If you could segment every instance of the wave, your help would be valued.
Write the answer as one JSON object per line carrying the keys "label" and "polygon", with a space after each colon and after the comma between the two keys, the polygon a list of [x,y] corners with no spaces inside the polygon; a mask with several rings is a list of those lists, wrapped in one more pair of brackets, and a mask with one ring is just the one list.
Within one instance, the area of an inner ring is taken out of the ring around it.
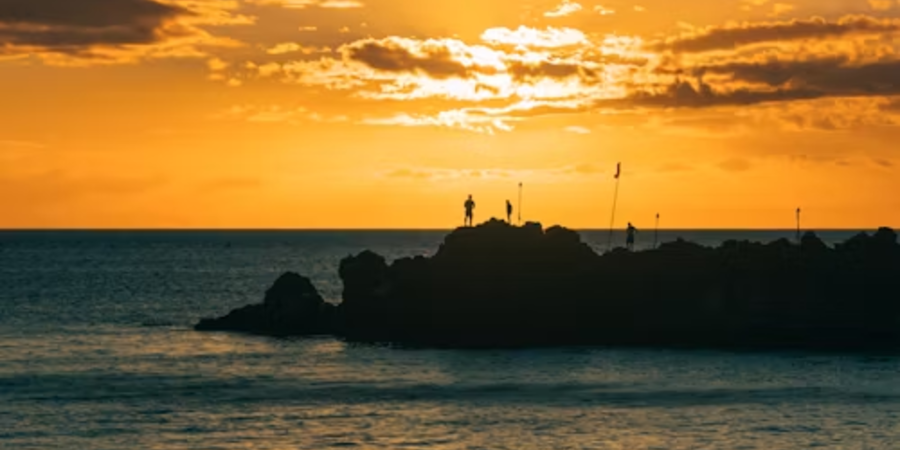
{"label": "wave", "polygon": [[818,386],[798,386],[707,388],[686,387],[659,388],[631,383],[534,383],[528,382],[425,384],[397,383],[326,383],[314,384],[295,379],[263,378],[212,378],[184,375],[96,375],[87,374],[70,374],[11,375],[0,377],[0,399],[7,401],[50,402],[104,402],[112,400],[154,400],[165,403],[181,404],[195,402],[224,402],[229,404],[310,402],[326,404],[351,404],[385,402],[473,402],[477,403],[558,405],[583,404],[623,407],[680,407],[710,405],[773,404],[788,402],[855,404],[889,403],[900,402],[900,393],[894,389],[852,389]]}
{"label": "wave", "polygon": [[181,326],[172,321],[161,319],[151,319],[140,322],[139,326],[146,328],[174,328]]}

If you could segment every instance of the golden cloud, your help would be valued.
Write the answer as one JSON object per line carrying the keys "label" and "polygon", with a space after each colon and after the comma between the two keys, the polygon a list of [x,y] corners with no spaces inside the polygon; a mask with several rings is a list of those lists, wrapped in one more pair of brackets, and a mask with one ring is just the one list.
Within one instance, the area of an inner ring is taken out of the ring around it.
{"label": "golden cloud", "polygon": [[279,55],[293,53],[300,53],[305,55],[309,55],[319,53],[328,53],[332,52],[332,49],[328,47],[320,47],[304,46],[304,45],[292,42],[278,44],[267,50],[266,52],[271,55]]}
{"label": "golden cloud", "polygon": [[550,48],[584,45],[588,43],[587,37],[582,31],[570,28],[559,28],[549,27],[545,29],[537,29],[525,26],[521,26],[515,30],[503,27],[487,29],[481,36],[482,40],[492,45],[507,45],[527,47]]}
{"label": "golden cloud", "polygon": [[571,0],[562,0],[562,2],[558,5],[551,11],[547,11],[544,15],[545,17],[554,18],[563,17],[571,15],[579,12],[583,10],[582,5],[578,3]]}
{"label": "golden cloud", "polygon": [[304,122],[343,122],[349,119],[342,116],[326,117],[303,106],[296,106],[268,105],[251,105],[235,105],[210,117],[214,120],[238,120],[258,124],[277,124],[298,125]]}
{"label": "golden cloud", "polygon": [[448,127],[486,133],[509,130],[515,120],[539,115],[654,108],[707,108],[773,104],[835,98],[900,96],[900,65],[895,42],[877,33],[899,27],[900,22],[857,16],[829,22],[818,19],[786,22],[763,22],[706,29],[649,44],[638,36],[588,34],[569,28],[491,28],[481,34],[479,43],[453,38],[416,39],[396,36],[356,40],[340,46],[333,56],[249,65],[247,78],[268,77],[294,84],[337,91],[357,99],[402,101],[437,100],[459,103],[442,112],[417,113],[410,110],[398,115],[365,120],[368,124]]}
{"label": "golden cloud", "polygon": [[435,115],[409,114],[404,113],[386,118],[370,118],[362,120],[361,123],[369,125],[395,125],[411,127],[429,126],[436,127],[454,128],[492,135],[497,131],[512,131],[513,127],[508,122],[514,119],[492,117],[480,115],[474,115],[464,110],[441,111]]}
{"label": "golden cloud", "polygon": [[526,179],[536,182],[545,181],[554,181],[560,179],[571,180],[571,176],[595,177],[600,173],[608,173],[608,169],[601,169],[589,163],[581,163],[572,165],[553,167],[546,167],[514,170],[491,167],[454,168],[440,167],[402,167],[385,170],[382,176],[390,178],[420,180],[425,179],[438,181],[464,181],[474,179],[513,179],[517,180]]}
{"label": "golden cloud", "polygon": [[352,90],[354,95],[361,98],[403,100],[442,98],[464,101],[505,100],[562,100],[592,96],[601,98],[610,96],[609,89],[616,89],[610,81],[629,76],[628,67],[645,64],[647,60],[630,60],[629,47],[638,41],[605,37],[597,43],[585,42],[578,46],[542,48],[506,48],[505,44],[513,41],[498,36],[528,36],[527,43],[535,44],[530,38],[541,36],[542,47],[554,37],[573,35],[555,29],[533,30],[522,27],[512,34],[495,31],[486,35],[496,37],[497,45],[469,44],[457,39],[417,39],[394,37],[354,41],[339,48],[340,58],[323,58],[282,63],[250,64],[256,76],[279,77],[286,82],[338,90]]}

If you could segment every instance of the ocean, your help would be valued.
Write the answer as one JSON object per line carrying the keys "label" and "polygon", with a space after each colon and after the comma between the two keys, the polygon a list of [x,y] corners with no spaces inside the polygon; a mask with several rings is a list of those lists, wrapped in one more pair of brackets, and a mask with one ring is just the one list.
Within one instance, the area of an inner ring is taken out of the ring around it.
{"label": "ocean", "polygon": [[[473,449],[900,449],[900,358],[892,356],[773,352],[740,353],[651,349],[580,348],[503,351],[410,350],[349,344],[329,338],[283,340],[230,334],[199,334],[190,328],[201,317],[221,315],[238,306],[261,301],[263,293],[280,274],[291,269],[311,278],[326,299],[339,302],[341,290],[336,268],[341,258],[369,248],[391,259],[434,253],[446,232],[442,231],[0,231],[0,449]],[[772,240],[795,235],[788,231],[660,231],[661,242],[679,237],[711,246],[728,239]],[[605,231],[585,231],[582,238],[602,251],[609,237]],[[855,232],[833,231],[819,233],[828,243],[843,240]],[[637,247],[652,246],[652,233],[641,233]]]}

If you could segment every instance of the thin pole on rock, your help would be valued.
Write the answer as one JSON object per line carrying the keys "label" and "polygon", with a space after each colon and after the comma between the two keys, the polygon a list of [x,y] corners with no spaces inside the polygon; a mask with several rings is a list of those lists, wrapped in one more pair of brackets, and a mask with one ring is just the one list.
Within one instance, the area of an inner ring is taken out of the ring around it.
{"label": "thin pole on rock", "polygon": [[523,187],[523,183],[519,182],[519,191],[518,208],[517,206],[518,214],[518,223],[521,227],[522,221],[522,205]]}
{"label": "thin pole on rock", "polygon": [[616,182],[611,217],[608,240],[608,247],[607,251],[610,251],[612,248],[612,241],[616,210],[619,191],[620,180],[621,174],[621,163],[617,163],[617,170],[615,176]]}
{"label": "thin pole on rock", "polygon": [[801,212],[801,208],[798,207],[796,211],[796,233],[797,243],[801,242],[801,228],[800,224]]}
{"label": "thin pole on rock", "polygon": [[658,212],[656,215],[656,221],[654,237],[654,244],[653,249],[656,249],[658,245],[658,235],[659,229],[660,215]]}

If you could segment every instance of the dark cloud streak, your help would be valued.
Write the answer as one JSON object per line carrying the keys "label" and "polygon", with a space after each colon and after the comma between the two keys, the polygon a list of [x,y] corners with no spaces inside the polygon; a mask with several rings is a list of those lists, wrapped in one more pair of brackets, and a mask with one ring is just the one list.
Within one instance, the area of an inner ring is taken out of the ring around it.
{"label": "dark cloud streak", "polygon": [[579,75],[586,78],[595,78],[597,73],[578,64],[570,63],[541,62],[537,64],[528,64],[516,61],[508,63],[507,71],[512,75],[515,80],[520,81],[531,79],[549,78],[562,79]]}
{"label": "dark cloud streak", "polygon": [[35,57],[50,65],[74,66],[133,63],[144,59],[182,57],[204,57],[209,55],[203,47],[240,46],[241,42],[212,34],[203,26],[243,25],[253,23],[255,18],[235,13],[240,3],[228,1],[206,0],[0,0],[0,56]]}
{"label": "dark cloud streak", "polygon": [[365,41],[346,48],[346,54],[352,60],[361,62],[374,69],[389,72],[414,72],[421,71],[437,79],[453,77],[467,78],[471,70],[461,63],[455,60],[449,50],[440,48],[432,49],[422,56],[416,55],[398,43],[387,41]]}
{"label": "dark cloud streak", "polygon": [[723,106],[745,106],[763,103],[813,99],[823,97],[821,92],[803,89],[752,90],[747,88],[743,88],[731,90],[723,89],[716,90],[711,86],[701,81],[695,84],[679,80],[669,86],[661,92],[654,92],[642,90],[635,91],[626,98],[597,101],[597,106],[604,107],[633,107],[638,106],[668,108],[701,108]]}
{"label": "dark cloud streak", "polygon": [[39,47],[64,53],[78,53],[81,48],[97,45],[117,46],[153,43],[162,38],[160,30],[169,21],[179,17],[192,15],[191,11],[172,5],[164,4],[149,0],[0,0],[0,43],[14,46]]}
{"label": "dark cloud streak", "polygon": [[[742,106],[766,103],[834,97],[860,97],[900,95],[900,60],[891,60],[859,65],[850,64],[848,58],[832,57],[808,61],[770,61],[757,63],[745,62],[703,66],[676,70],[666,70],[661,73],[689,74],[694,77],[690,82],[679,78],[661,90],[635,85],[633,92],[625,99],[602,101],[602,104],[618,106],[643,106],[673,108],[698,108],[722,106]],[[706,75],[724,76],[728,81],[711,84],[704,81]]]}
{"label": "dark cloud streak", "polygon": [[900,31],[900,21],[887,19],[881,20],[866,16],[849,16],[834,22],[829,22],[822,18],[777,22],[743,23],[743,24],[709,28],[690,34],[672,38],[650,45],[654,51],[672,51],[680,53],[697,53],[718,50],[732,50],[742,46],[768,42],[780,42],[813,39],[838,38],[853,35],[891,33]]}
{"label": "dark cloud streak", "polygon": [[53,27],[65,27],[102,29],[129,26],[140,26],[152,28],[167,19],[182,15],[191,14],[186,10],[175,5],[164,4],[151,0],[1,0],[0,5],[0,23],[16,25],[43,25]]}

